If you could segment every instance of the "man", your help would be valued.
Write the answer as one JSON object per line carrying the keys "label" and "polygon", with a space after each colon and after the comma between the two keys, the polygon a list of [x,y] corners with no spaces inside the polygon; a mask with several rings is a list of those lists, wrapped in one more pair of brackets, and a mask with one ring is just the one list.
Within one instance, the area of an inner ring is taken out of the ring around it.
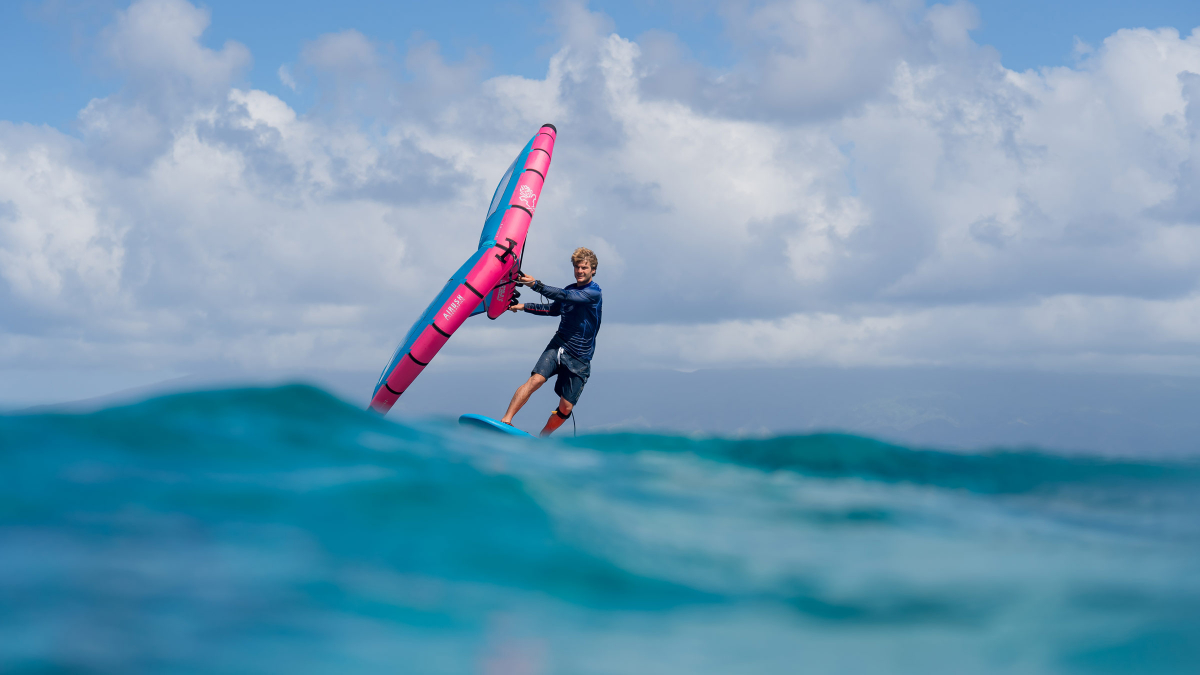
{"label": "man", "polygon": [[531,287],[534,291],[551,300],[550,304],[517,303],[508,308],[514,312],[520,311],[543,316],[561,316],[559,327],[534,367],[528,380],[517,389],[501,422],[511,425],[513,418],[533,393],[553,375],[557,374],[554,390],[561,399],[540,434],[544,438],[552,433],[568,419],[590,374],[590,361],[594,355],[595,341],[601,322],[602,303],[601,288],[592,280],[598,265],[597,257],[590,249],[579,247],[571,256],[576,283],[561,289],[549,286],[523,273],[518,279],[518,283]]}

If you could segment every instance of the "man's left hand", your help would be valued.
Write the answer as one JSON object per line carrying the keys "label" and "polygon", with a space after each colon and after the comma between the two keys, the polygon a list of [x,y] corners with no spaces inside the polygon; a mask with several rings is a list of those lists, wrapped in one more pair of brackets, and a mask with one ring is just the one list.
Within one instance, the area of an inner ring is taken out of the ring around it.
{"label": "man's left hand", "polygon": [[517,279],[517,283],[527,286],[532,286],[536,282],[535,278],[529,275],[522,273]]}

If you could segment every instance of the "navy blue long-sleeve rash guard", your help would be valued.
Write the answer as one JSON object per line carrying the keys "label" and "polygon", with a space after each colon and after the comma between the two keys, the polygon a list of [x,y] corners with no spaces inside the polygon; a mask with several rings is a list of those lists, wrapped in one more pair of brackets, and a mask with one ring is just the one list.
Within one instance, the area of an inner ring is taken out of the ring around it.
{"label": "navy blue long-sleeve rash guard", "polygon": [[601,324],[602,304],[601,288],[593,281],[583,285],[576,283],[562,289],[546,285],[537,280],[532,287],[534,291],[552,300],[550,304],[526,303],[524,311],[533,314],[547,316],[561,316],[556,336],[561,339],[566,350],[576,357],[585,361],[591,361],[595,348],[595,339]]}

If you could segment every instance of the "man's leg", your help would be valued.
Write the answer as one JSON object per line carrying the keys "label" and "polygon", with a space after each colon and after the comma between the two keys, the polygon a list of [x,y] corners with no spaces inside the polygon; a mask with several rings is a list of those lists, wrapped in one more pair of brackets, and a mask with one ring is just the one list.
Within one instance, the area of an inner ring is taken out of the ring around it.
{"label": "man's leg", "polygon": [[567,399],[560,397],[560,401],[558,407],[551,414],[546,424],[539,434],[542,438],[550,435],[562,425],[570,416],[573,406]]}
{"label": "man's leg", "polygon": [[511,425],[513,418],[528,400],[534,391],[546,382],[546,377],[533,372],[528,380],[517,389],[504,416],[500,421],[503,423]]}

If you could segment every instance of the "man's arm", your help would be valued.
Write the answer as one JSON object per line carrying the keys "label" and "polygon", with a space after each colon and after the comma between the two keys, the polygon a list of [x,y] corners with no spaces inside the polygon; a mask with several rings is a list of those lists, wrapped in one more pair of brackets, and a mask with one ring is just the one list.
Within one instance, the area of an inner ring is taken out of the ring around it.
{"label": "man's arm", "polygon": [[552,300],[560,302],[568,302],[584,304],[594,304],[600,299],[600,292],[593,287],[586,287],[582,289],[565,289],[549,286],[535,280],[531,286],[534,291]]}
{"label": "man's arm", "polygon": [[[526,303],[513,305],[509,309],[514,312],[523,310],[528,313],[545,316],[561,316],[562,303],[560,299],[550,298],[554,301],[548,304],[538,303]],[[526,286],[532,287],[536,290],[544,286],[530,275],[521,273],[517,279],[517,283]],[[541,293],[547,297],[551,296]]]}
{"label": "man's arm", "polygon": [[[518,306],[527,313],[545,316],[559,316],[561,313],[561,302],[556,301],[548,304],[534,303],[523,303]],[[516,306],[514,306],[512,311],[519,311]]]}

